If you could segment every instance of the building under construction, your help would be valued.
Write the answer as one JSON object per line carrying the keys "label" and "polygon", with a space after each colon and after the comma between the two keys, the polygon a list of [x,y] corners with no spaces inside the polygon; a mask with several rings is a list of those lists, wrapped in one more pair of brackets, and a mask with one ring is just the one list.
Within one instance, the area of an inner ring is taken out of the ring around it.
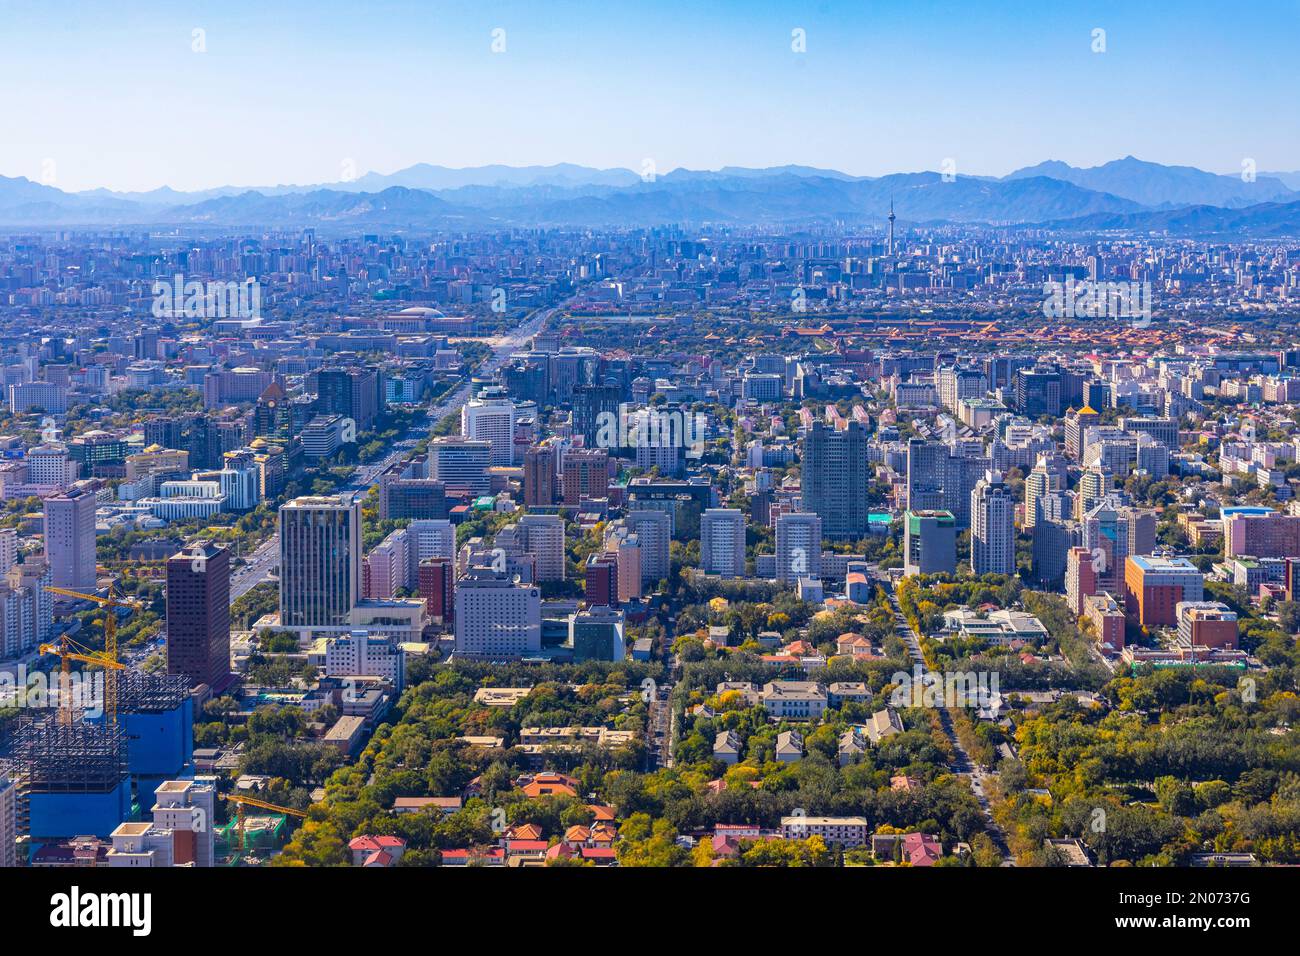
{"label": "building under construction", "polygon": [[22,714],[13,728],[8,748],[8,758],[20,790],[20,832],[25,831],[34,841],[61,839],[84,834],[106,837],[131,813],[131,788],[127,764],[127,738],[121,727],[77,719],[65,723],[57,712],[52,711],[35,716]]}
{"label": "building under construction", "polygon": [[128,770],[139,785],[139,792],[152,794],[154,787],[163,780],[177,777],[193,756],[193,700],[186,677],[125,672],[118,677],[118,700],[119,722],[128,740]]}

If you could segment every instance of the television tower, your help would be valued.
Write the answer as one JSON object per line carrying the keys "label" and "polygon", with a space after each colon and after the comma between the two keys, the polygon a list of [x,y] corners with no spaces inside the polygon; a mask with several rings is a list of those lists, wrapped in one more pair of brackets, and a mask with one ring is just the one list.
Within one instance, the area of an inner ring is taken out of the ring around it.
{"label": "television tower", "polygon": [[888,228],[886,248],[886,252],[887,256],[893,256],[894,252],[894,228],[896,216],[895,216],[892,197],[891,196],[890,211],[888,217]]}

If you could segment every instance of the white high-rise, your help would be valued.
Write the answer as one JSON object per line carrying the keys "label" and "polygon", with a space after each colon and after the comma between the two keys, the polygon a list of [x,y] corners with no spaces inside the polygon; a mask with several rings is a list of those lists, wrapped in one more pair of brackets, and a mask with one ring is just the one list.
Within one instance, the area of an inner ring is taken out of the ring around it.
{"label": "white high-rise", "polygon": [[801,578],[810,577],[816,579],[821,578],[821,519],[817,514],[806,512],[792,512],[779,515],[775,526],[776,572],[778,581],[794,584]]}
{"label": "white high-rise", "polygon": [[705,574],[715,574],[725,577],[742,577],[745,573],[745,516],[739,509],[725,508],[711,508],[704,510],[700,524],[701,563]]}
{"label": "white high-rise", "polygon": [[565,577],[565,530],[563,518],[557,515],[537,514],[526,514],[518,521],[518,528],[521,534],[524,550],[535,557],[535,578],[538,582],[551,581],[563,581]]}
{"label": "white high-rise", "polygon": [[479,396],[466,403],[461,410],[461,433],[463,437],[490,442],[491,449],[490,460],[492,466],[512,466],[515,462],[515,428],[518,414],[515,404],[499,390],[485,388]]}
{"label": "white high-rise", "polygon": [[642,582],[655,585],[669,576],[670,566],[671,516],[665,512],[653,510],[635,510],[628,513],[625,520],[630,530],[636,533],[641,551],[641,570]]}
{"label": "white high-rise", "polygon": [[52,583],[56,586],[84,592],[94,592],[96,585],[96,554],[95,521],[97,506],[96,495],[88,483],[79,482],[66,491],[45,499],[45,553],[52,572]]}
{"label": "white high-rise", "polygon": [[516,658],[541,650],[541,600],[539,587],[519,584],[516,578],[484,567],[472,567],[457,582],[455,592],[455,653],[468,656],[498,658]]}
{"label": "white high-rise", "polygon": [[429,477],[443,482],[449,492],[463,489],[477,495],[487,495],[490,490],[490,480],[486,469],[492,465],[493,444],[486,440],[449,436],[440,436],[431,442],[428,449]]}
{"label": "white high-rise", "polygon": [[1003,482],[1001,472],[987,471],[984,478],[980,479],[971,493],[971,563],[973,574],[980,575],[988,573],[1014,575],[1016,568],[1014,514],[1014,503],[1009,487]]}

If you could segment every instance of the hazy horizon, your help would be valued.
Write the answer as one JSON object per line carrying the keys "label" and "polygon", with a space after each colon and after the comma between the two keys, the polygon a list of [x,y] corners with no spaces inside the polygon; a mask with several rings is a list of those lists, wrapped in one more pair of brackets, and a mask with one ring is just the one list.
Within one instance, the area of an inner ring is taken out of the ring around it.
{"label": "hazy horizon", "polygon": [[[1300,169],[1300,135],[1290,97],[1300,73],[1285,30],[1266,28],[1295,16],[1292,4],[1272,2],[1252,8],[1251,17],[1231,17],[1207,3],[1189,3],[1177,16],[1105,2],[1084,10],[1038,11],[1000,3],[979,10],[942,2],[817,3],[795,10],[780,4],[723,2],[704,9],[674,1],[651,8],[614,9],[586,0],[532,6],[516,2],[427,5],[401,0],[363,5],[295,0],[272,9],[243,0],[212,8],[200,3],[142,3],[123,11],[76,1],[57,11],[25,0],[7,5],[0,50],[8,144],[0,171],[75,192],[98,188],[126,191],[319,184],[426,163],[453,168],[571,164],[637,170],[650,158],[658,170],[807,165],[867,176],[938,169],[950,157],[958,174],[997,176],[1052,158],[1086,168],[1129,155],[1153,162],[1234,174],[1249,157],[1261,172]],[[1096,29],[1105,30],[1105,52],[1094,52]]]}

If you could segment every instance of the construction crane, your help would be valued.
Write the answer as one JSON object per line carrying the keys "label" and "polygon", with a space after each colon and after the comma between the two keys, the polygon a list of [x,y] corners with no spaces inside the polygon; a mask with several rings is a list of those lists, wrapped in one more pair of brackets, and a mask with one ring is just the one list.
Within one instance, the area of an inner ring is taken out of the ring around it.
{"label": "construction crane", "polygon": [[[111,588],[106,596],[85,593],[55,586],[48,586],[44,589],[50,593],[95,603],[105,608],[104,629],[105,642],[102,656],[93,661],[105,667],[105,697],[104,706],[107,724],[111,728],[117,725],[117,670],[123,669],[118,660],[118,649],[116,633],[116,608],[123,607],[138,610],[146,607],[141,602],[116,596]],[[64,668],[68,665],[65,657]]]}
{"label": "construction crane", "polygon": [[[69,662],[73,660],[105,667],[105,694],[107,698],[108,674],[118,670],[125,669],[125,665],[115,660],[110,660],[104,652],[94,652],[77,644],[64,634],[57,645],[51,644],[40,644],[38,653],[58,655],[61,659],[61,668],[59,690],[59,721],[66,725],[71,723],[73,710],[70,687],[70,677]],[[105,700],[105,713],[109,712]],[[111,719],[115,724],[116,714]]]}
{"label": "construction crane", "polygon": [[237,815],[236,832],[238,836],[240,853],[244,852],[246,805],[261,809],[306,819],[306,812],[278,805],[240,794],[222,794],[222,799],[237,804]]}

